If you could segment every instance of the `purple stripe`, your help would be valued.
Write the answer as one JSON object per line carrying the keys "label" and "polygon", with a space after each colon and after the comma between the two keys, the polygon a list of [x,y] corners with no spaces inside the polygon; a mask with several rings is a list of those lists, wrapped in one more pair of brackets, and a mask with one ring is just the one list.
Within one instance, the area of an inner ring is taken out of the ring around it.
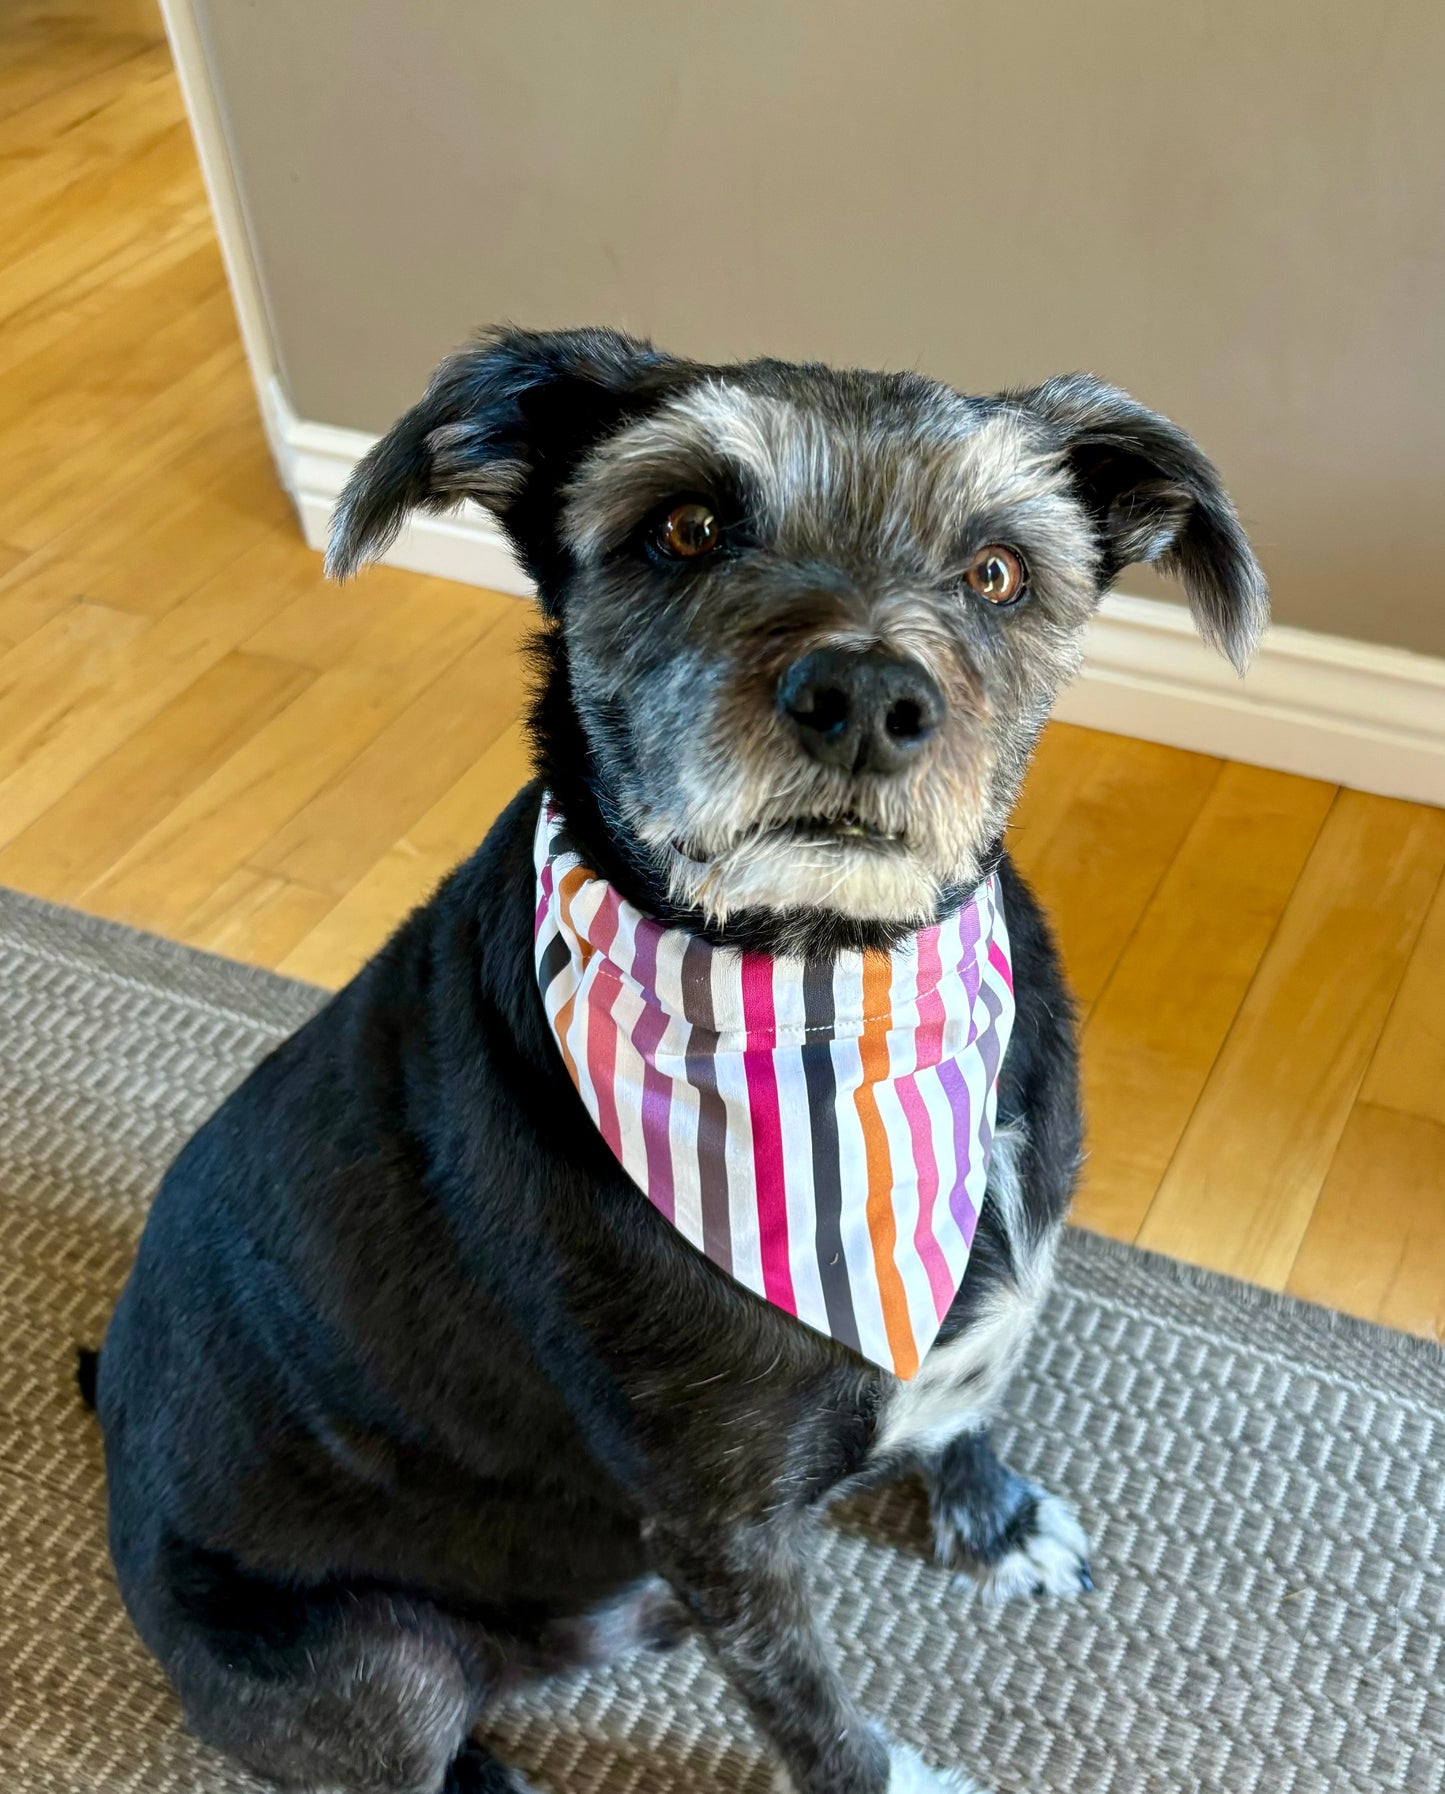
{"label": "purple stripe", "polygon": [[[973,1137],[970,1095],[956,1060],[942,1062],[937,1071],[954,1119],[954,1141],[957,1166],[954,1187],[950,1194],[950,1210],[966,1243],[971,1246],[978,1216],[967,1194],[963,1178],[970,1164]],[[987,983],[979,985],[975,974],[975,987],[990,1018],[970,1043],[978,1050],[984,1074],[985,1089],[995,1086],[1000,1066],[1000,1022],[1004,1003]],[[992,1134],[985,1111],[978,1120],[977,1148],[985,1169],[991,1153]]]}
{"label": "purple stripe", "polygon": [[[979,902],[975,899],[964,906],[959,915],[960,933],[960,968],[970,1010],[977,999],[982,972],[978,950],[982,921]],[[973,1034],[970,1024],[970,1040]]]}
{"label": "purple stripe", "polygon": [[971,1105],[968,1089],[956,1060],[944,1059],[938,1067],[938,1078],[952,1114],[955,1161],[955,1177],[949,1196],[949,1208],[966,1246],[971,1247],[978,1217],[966,1191],[965,1178],[971,1162]]}
{"label": "purple stripe", "polygon": [[[978,1217],[966,1190],[965,1179],[973,1158],[971,1102],[966,1083],[955,1057],[944,1057],[937,1066],[937,1078],[952,1115],[955,1174],[948,1198],[950,1212],[967,1248],[971,1248]],[[958,913],[960,959],[954,966],[944,968],[945,977],[951,970],[961,974],[968,1006],[968,1046],[974,1043],[972,1012],[981,981],[978,948],[981,936],[982,918],[979,901],[974,897]]]}

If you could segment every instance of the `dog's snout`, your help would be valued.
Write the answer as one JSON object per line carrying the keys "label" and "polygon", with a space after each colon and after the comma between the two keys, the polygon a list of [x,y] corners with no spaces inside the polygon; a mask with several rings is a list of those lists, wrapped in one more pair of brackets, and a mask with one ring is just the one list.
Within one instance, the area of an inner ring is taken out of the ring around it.
{"label": "dog's snout", "polygon": [[905,769],[938,728],[944,717],[944,697],[924,666],[877,649],[822,648],[811,651],[790,665],[779,680],[777,699],[779,711],[791,725],[803,750],[821,763],[853,771],[892,774]]}

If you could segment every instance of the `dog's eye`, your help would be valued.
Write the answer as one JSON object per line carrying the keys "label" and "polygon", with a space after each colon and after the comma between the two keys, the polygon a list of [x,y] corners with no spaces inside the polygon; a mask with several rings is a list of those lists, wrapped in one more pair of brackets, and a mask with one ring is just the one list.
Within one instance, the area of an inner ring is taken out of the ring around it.
{"label": "dog's eye", "polygon": [[1000,545],[990,545],[977,550],[964,573],[965,583],[976,593],[994,605],[1007,605],[1015,602],[1022,593],[1026,583],[1026,571],[1022,559],[1013,549]]}
{"label": "dog's eye", "polygon": [[694,559],[711,553],[723,544],[722,523],[709,504],[701,500],[687,500],[674,504],[660,519],[654,531],[654,542],[659,551],[673,559]]}

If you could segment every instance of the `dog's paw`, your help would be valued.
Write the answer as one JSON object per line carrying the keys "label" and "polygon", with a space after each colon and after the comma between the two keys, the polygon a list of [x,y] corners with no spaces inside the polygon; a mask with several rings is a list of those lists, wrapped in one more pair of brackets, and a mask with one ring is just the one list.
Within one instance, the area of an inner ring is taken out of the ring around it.
{"label": "dog's paw", "polygon": [[984,1794],[978,1785],[957,1770],[940,1770],[928,1765],[913,1749],[889,1741],[890,1777],[887,1794]]}
{"label": "dog's paw", "polygon": [[998,1604],[1028,1596],[1075,1596],[1093,1590],[1088,1539],[1076,1515],[1061,1499],[1033,1486],[1029,1500],[1022,1505],[1007,1528],[997,1551],[981,1556],[966,1553],[966,1566],[977,1580],[985,1599]]}
{"label": "dog's paw", "polygon": [[[911,1748],[897,1743],[880,1733],[887,1746],[890,1770],[887,1794],[984,1794],[984,1790],[960,1772],[939,1770],[930,1766]],[[795,1794],[795,1786],[786,1769],[780,1764],[773,1767],[772,1794]]]}
{"label": "dog's paw", "polygon": [[468,1743],[449,1766],[440,1794],[534,1794],[531,1785],[514,1770],[500,1762],[485,1746],[473,1741]]}

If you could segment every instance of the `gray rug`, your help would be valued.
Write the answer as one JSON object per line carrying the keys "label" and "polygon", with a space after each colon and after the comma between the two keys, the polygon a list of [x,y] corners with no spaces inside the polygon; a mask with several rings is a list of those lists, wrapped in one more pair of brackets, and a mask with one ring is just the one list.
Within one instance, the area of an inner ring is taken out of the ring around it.
{"label": "gray rug", "polygon": [[[817,1609],[865,1703],[935,1761],[964,1765],[990,1788],[1009,1791],[1208,1790],[1226,1794],[1445,1790],[1445,1361],[1438,1349],[1077,1234],[1065,1252],[1061,1284],[999,1437],[1008,1457],[1076,1502],[1095,1540],[1098,1593],[1088,1601],[993,1610],[926,1560],[919,1495],[907,1486],[835,1517],[818,1577]],[[173,1794],[257,1787],[185,1736],[165,1684],[128,1629],[105,1558],[100,1443],[73,1390],[73,1343],[99,1338],[158,1174],[179,1144],[252,1062],[323,1000],[315,990],[0,893],[0,1788],[8,1794]],[[500,1746],[544,1788],[574,1792],[765,1787],[759,1751],[736,1705],[695,1646],[553,1687],[498,1710],[489,1726]]]}

